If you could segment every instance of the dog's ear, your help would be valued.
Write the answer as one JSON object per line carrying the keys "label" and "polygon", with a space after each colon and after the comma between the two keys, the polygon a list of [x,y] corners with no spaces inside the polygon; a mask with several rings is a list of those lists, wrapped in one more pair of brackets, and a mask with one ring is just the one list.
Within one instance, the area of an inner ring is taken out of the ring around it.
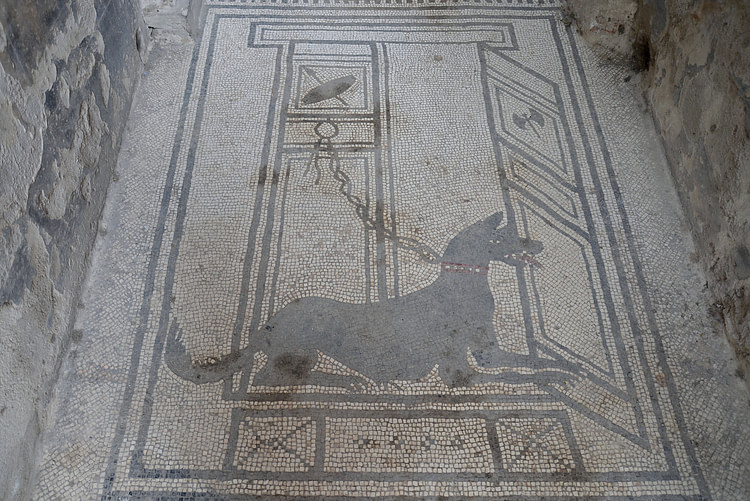
{"label": "dog's ear", "polygon": [[498,212],[491,215],[484,220],[484,224],[491,227],[492,229],[496,229],[503,221],[504,215],[502,211],[498,211]]}

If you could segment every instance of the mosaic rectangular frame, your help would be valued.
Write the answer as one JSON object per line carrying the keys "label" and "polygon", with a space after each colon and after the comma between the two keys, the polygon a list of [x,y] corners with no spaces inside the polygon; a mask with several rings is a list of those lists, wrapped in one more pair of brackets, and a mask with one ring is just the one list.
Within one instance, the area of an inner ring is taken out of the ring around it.
{"label": "mosaic rectangular frame", "polygon": [[[636,430],[626,430],[607,418],[606,411],[588,409],[582,399],[546,385],[549,381],[536,378],[521,394],[504,392],[459,392],[437,397],[436,393],[358,394],[317,391],[288,400],[284,392],[248,394],[248,374],[223,382],[221,394],[203,399],[226,407],[232,418],[223,434],[226,442],[222,463],[218,468],[182,467],[182,461],[160,462],[148,453],[155,441],[150,429],[158,412],[157,386],[163,383],[166,369],[161,360],[169,330],[170,314],[180,229],[185,222],[192,172],[196,166],[212,60],[223,20],[252,20],[247,45],[267,40],[255,30],[258,25],[293,25],[297,31],[301,18],[314,25],[344,21],[355,32],[370,21],[379,28],[400,29],[414,15],[404,7],[337,7],[334,13],[323,7],[209,4],[204,34],[195,49],[157,223],[129,377],[105,480],[103,500],[127,494],[161,498],[246,499],[250,496],[342,496],[361,483],[364,496],[420,497],[427,496],[577,497],[621,493],[621,497],[708,498],[708,489],[697,465],[632,240],[631,232],[574,37],[558,25],[555,7],[432,6],[425,18],[441,20],[432,30],[442,33],[451,21],[459,25],[469,19],[484,36],[498,26],[505,27],[507,46],[469,39],[453,42],[478,46],[487,119],[499,172],[509,188],[502,193],[506,209],[516,208],[519,225],[543,217],[531,202],[548,195],[536,186],[516,180],[518,171],[535,161],[541,171],[548,167],[538,160],[544,152],[537,146],[514,137],[503,110],[535,97],[546,123],[554,123],[559,144],[569,143],[557,161],[578,179],[577,201],[568,208],[555,201],[557,209],[567,215],[558,222],[575,234],[569,218],[581,217],[589,222],[588,238],[608,249],[613,262],[595,256],[603,305],[598,323],[610,327],[623,372],[630,369],[639,376],[623,379],[624,394],[635,409]],[[434,419],[477,419],[486,424],[494,469],[493,474],[426,471],[358,473],[344,468],[337,472],[322,471],[321,437],[329,420],[372,418],[414,420],[424,415]],[[281,420],[297,416],[303,424],[287,433],[315,435],[312,469],[275,474],[273,481],[266,480],[270,470],[247,472],[236,467],[244,420],[264,416]],[[649,452],[654,441],[666,467],[660,470],[594,471],[586,466],[569,414],[581,415]],[[532,432],[543,425],[557,433],[557,442],[570,457],[568,470],[548,472],[514,471],[496,433],[502,420],[524,429],[520,423],[530,423]],[[518,51],[517,25],[528,21],[547,23],[565,81],[555,81],[528,68],[525,74],[536,76],[538,88],[511,87],[519,82],[493,69],[492,63],[522,66],[501,50]],[[518,290],[522,297],[525,335],[536,343],[540,328],[531,306],[542,316],[542,300],[531,271],[517,272]],[[370,295],[382,299],[398,294],[397,248],[391,245],[391,267],[374,268]],[[357,153],[366,152],[364,163],[378,164],[388,138],[376,133],[369,144],[356,144]],[[262,300],[254,305],[250,333],[259,327],[261,317],[278,310]],[[272,164],[273,138],[278,121],[268,120],[263,165]],[[375,228],[373,253],[386,252],[382,247],[386,208],[380,214],[382,228]],[[373,110],[350,118],[378,124],[389,112]],[[393,173],[380,179],[393,207]],[[582,170],[588,168],[593,193],[583,193]],[[247,257],[243,277],[249,277],[258,257]],[[259,220],[278,203],[273,199],[266,209],[253,211]],[[285,49],[278,49],[276,76],[285,58]],[[232,339],[233,350],[244,343],[240,330]],[[279,166],[300,160],[292,151]],[[316,434],[308,433],[305,419],[315,423]],[[131,429],[132,416],[140,416],[138,429]],[[259,183],[259,194],[271,189]],[[273,237],[273,224],[263,230]],[[266,279],[255,275],[256,287]],[[388,100],[373,94],[373,102]],[[272,258],[260,258],[270,268]],[[616,371],[607,359],[614,380]]]}

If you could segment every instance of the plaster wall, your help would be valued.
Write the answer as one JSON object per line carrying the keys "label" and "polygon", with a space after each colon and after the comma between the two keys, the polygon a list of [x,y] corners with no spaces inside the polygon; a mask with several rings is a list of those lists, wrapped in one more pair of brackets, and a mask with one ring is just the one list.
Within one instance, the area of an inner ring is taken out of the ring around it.
{"label": "plaster wall", "polygon": [[44,428],[52,387],[68,345],[77,339],[72,327],[76,309],[86,307],[77,300],[109,183],[113,179],[114,167],[135,84],[142,71],[148,37],[138,0],[0,0],[0,500],[25,499],[40,433]]}
{"label": "plaster wall", "polygon": [[603,49],[604,57],[619,59],[641,72],[634,80],[639,80],[663,143],[675,183],[690,224],[696,247],[696,257],[706,273],[707,286],[714,297],[714,313],[723,320],[726,333],[746,371],[750,368],[750,8],[750,2],[743,0],[569,0],[566,21],[576,20],[579,31],[587,41]]}

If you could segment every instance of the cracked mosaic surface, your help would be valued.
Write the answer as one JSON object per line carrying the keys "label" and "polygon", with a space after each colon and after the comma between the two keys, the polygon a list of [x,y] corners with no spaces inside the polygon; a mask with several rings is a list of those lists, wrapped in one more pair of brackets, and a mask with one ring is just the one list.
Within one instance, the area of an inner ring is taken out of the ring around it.
{"label": "cracked mosaic surface", "polygon": [[[591,80],[591,57],[559,20],[556,5],[519,3],[314,5],[210,2],[200,42],[156,48],[132,116],[97,251],[78,323],[84,338],[74,351],[36,489],[36,499],[241,499],[276,496],[343,497],[516,497],[730,498],[748,490],[746,451],[740,440],[715,457],[722,433],[746,438],[747,398],[714,367],[699,376],[689,365],[707,328],[704,310],[688,291],[699,279],[683,270],[688,260],[678,212],[660,199],[675,200],[657,160],[637,150],[645,139],[632,102]],[[685,387],[701,380],[717,399],[706,405]],[[734,407],[721,407],[721,394],[745,398]],[[728,414],[711,432],[707,422]]]}

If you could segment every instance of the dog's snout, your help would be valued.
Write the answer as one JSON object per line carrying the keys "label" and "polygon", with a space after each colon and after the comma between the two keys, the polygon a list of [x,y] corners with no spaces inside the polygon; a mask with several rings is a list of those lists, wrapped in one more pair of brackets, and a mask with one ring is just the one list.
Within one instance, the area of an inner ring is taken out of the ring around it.
{"label": "dog's snout", "polygon": [[529,253],[534,254],[541,252],[543,248],[541,242],[528,238],[524,238],[520,240],[521,246],[524,251]]}

